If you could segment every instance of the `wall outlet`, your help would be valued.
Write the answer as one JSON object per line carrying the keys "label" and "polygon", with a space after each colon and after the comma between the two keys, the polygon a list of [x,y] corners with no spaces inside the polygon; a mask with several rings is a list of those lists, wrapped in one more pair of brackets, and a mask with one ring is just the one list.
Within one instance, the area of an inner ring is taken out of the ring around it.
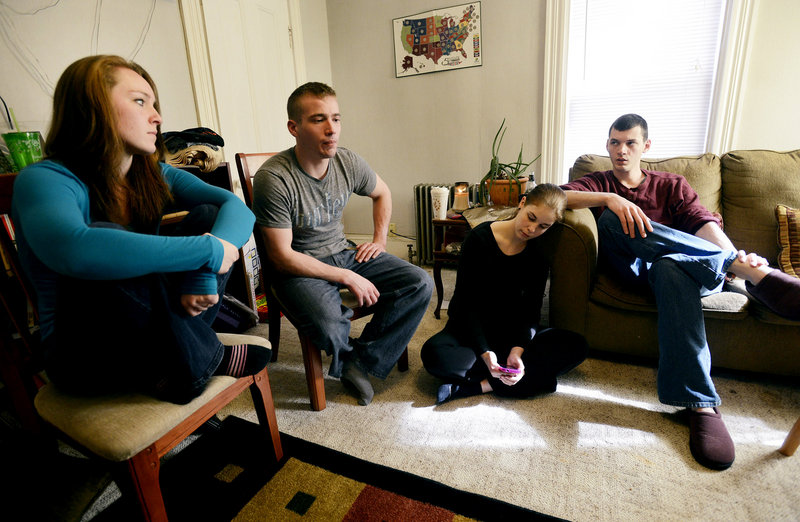
{"label": "wall outlet", "polygon": [[390,235],[397,234],[397,227],[396,223],[390,223],[389,226],[388,231]]}

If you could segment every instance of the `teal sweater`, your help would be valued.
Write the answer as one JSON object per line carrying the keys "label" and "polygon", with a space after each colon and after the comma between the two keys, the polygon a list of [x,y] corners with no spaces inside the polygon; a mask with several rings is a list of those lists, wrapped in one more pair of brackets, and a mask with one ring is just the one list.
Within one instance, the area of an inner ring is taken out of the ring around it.
{"label": "teal sweater", "polygon": [[[56,282],[59,274],[85,280],[116,280],[136,277],[152,273],[187,272],[181,291],[185,294],[208,295],[217,293],[216,272],[220,269],[224,254],[223,244],[209,236],[173,237],[144,234],[119,229],[89,228],[91,222],[88,187],[63,165],[54,161],[47,160],[28,167],[19,174],[14,185],[12,214],[21,261],[37,293],[42,338],[47,337],[53,331],[56,296]],[[191,174],[162,163],[162,172],[174,198],[177,208],[189,208],[204,203],[214,204],[221,209],[210,233],[240,247],[247,241],[253,230],[254,216],[239,198],[230,192],[207,184]]]}

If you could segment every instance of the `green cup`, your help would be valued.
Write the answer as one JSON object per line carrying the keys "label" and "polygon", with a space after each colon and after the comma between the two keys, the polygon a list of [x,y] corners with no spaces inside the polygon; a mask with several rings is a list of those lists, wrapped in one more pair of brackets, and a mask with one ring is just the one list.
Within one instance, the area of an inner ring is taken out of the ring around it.
{"label": "green cup", "polygon": [[42,159],[41,134],[37,131],[32,132],[12,132],[2,134],[3,139],[8,147],[12,162],[17,171],[21,170],[25,167]]}

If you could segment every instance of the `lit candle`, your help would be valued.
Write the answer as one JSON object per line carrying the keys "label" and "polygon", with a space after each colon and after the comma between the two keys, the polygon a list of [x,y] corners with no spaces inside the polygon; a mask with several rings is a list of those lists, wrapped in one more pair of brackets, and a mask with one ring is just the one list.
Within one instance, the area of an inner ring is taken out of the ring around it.
{"label": "lit candle", "polygon": [[454,210],[461,211],[468,209],[469,207],[468,182],[457,182],[455,186],[453,208]]}

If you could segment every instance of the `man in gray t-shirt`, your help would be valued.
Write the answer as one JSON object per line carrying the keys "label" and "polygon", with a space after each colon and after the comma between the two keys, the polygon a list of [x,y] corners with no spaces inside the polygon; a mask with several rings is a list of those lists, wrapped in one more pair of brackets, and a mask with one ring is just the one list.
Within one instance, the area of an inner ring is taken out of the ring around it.
{"label": "man in gray t-shirt", "polygon": [[[386,252],[386,242],[392,206],[390,189],[359,155],[338,146],[341,121],[335,92],[327,85],[312,82],[298,87],[290,96],[288,104],[288,130],[295,138],[296,146],[274,156],[264,163],[255,176],[253,208],[274,270],[272,282],[282,304],[295,320],[297,327],[310,337],[315,346],[332,356],[329,374],[339,378],[355,392],[360,404],[368,405],[374,393],[368,374],[384,379],[405,350],[427,307],[432,291],[431,278],[425,271]],[[369,197],[373,203],[373,240],[350,249],[343,229],[342,212],[352,194]],[[361,305],[372,307],[374,314],[358,339],[349,339],[351,310],[343,307],[339,291],[343,288],[349,289]]]}
{"label": "man in gray t-shirt", "polygon": [[281,152],[260,168],[258,172],[266,172],[271,175],[256,175],[256,194],[269,194],[268,198],[256,197],[254,206],[259,216],[259,225],[271,228],[292,229],[292,249],[316,258],[325,257],[344,250],[348,245],[342,221],[342,212],[352,194],[370,196],[378,187],[378,176],[361,157],[346,149],[340,147],[330,160],[327,172],[321,180],[306,173],[297,161],[294,148]]}

